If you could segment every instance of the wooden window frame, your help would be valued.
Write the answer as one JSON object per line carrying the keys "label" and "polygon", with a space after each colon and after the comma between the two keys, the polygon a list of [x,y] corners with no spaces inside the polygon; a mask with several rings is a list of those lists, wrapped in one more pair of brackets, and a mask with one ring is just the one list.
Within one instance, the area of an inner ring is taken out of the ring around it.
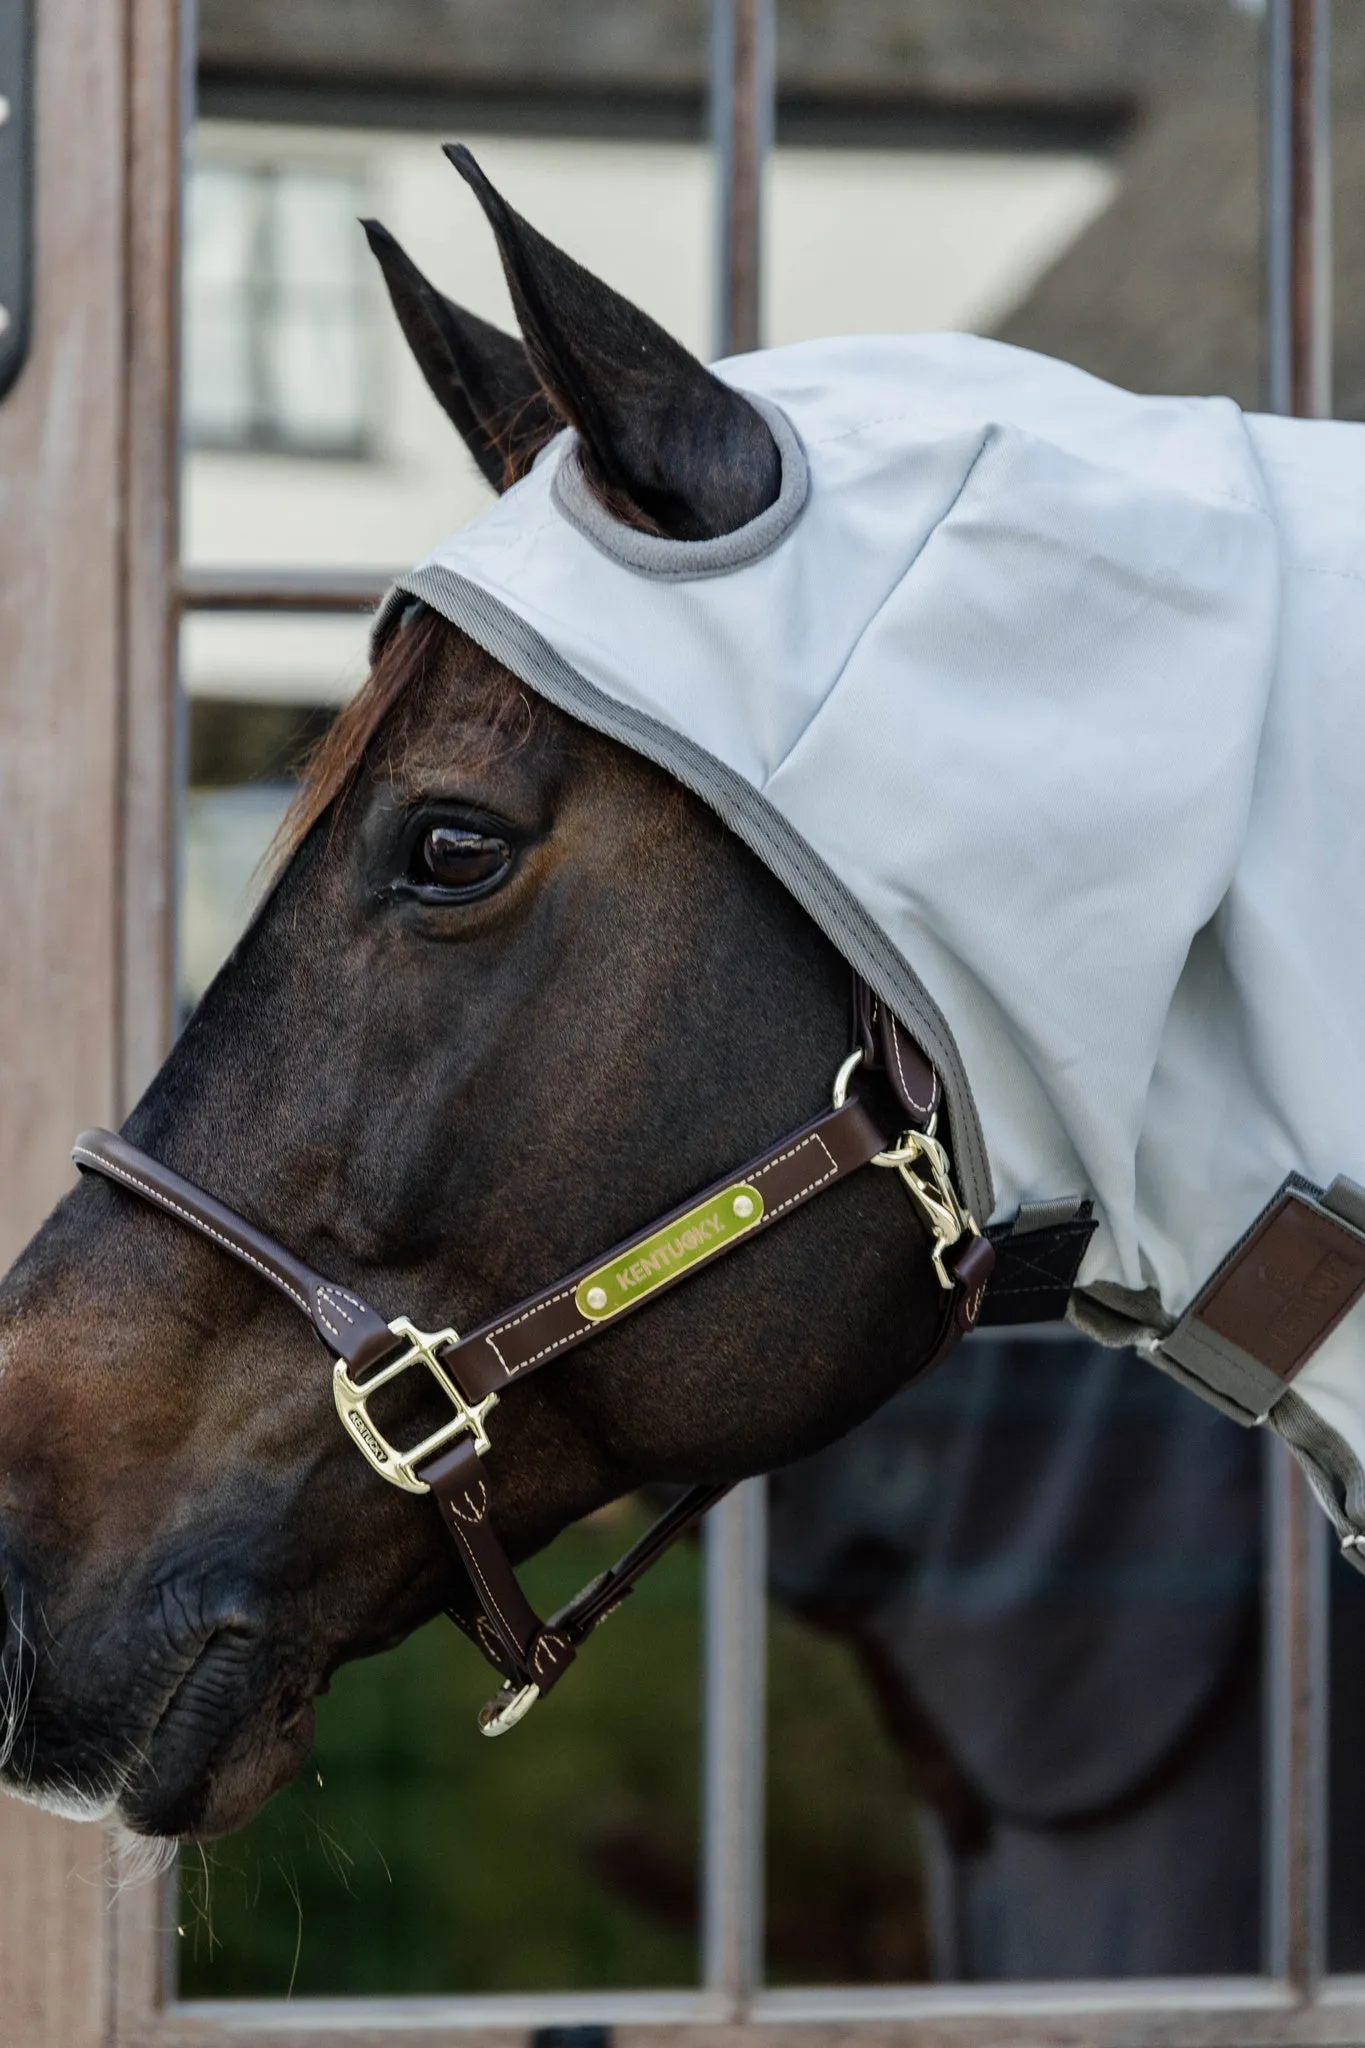
{"label": "wooden window frame", "polygon": [[[6,1154],[0,1193],[0,1255],[9,1256],[61,1188],[69,1134],[84,1122],[118,1120],[163,1055],[172,1029],[174,868],[181,713],[175,679],[178,621],[186,610],[338,612],[372,607],[386,576],[181,572],[177,565],[179,232],[184,131],[193,61],[188,0],[40,0],[37,38],[38,304],[31,363],[0,411],[0,467],[34,482],[23,508],[1,509],[4,728],[27,773],[0,825],[6,856],[33,879],[30,912],[0,961],[0,1043],[34,1105]],[[1266,1969],[1256,1978],[766,1990],[762,1981],[765,1497],[754,1481],[713,1514],[706,1535],[702,1982],[694,1993],[184,2003],[174,1996],[171,1897],[164,1883],[118,1884],[131,1865],[107,1832],[0,1800],[0,2037],[13,2048],[515,2048],[543,2025],[610,2024],[624,2048],[750,2048],[751,2042],[1009,2044],[1023,2048],[1107,2048],[1116,2043],[1215,2048],[1365,2041],[1365,1980],[1326,1973],[1327,1686],[1326,1524],[1283,1448],[1268,1444]],[[1266,323],[1271,404],[1310,416],[1331,411],[1327,0],[1267,0]],[[762,169],[773,131],[773,0],[714,0],[718,353],[758,341]],[[79,328],[91,363],[79,440],[53,431],[71,401],[54,343]],[[56,561],[65,564],[76,602],[32,604]],[[66,803],[79,796],[82,869],[99,879],[78,891]]]}

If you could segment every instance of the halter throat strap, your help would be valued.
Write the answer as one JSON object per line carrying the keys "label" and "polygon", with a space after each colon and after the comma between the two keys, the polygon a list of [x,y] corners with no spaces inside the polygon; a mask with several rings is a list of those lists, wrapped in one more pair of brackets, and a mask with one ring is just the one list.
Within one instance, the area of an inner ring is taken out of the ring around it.
{"label": "halter throat strap", "polygon": [[[644,1571],[730,1489],[721,1483],[688,1490],[623,1558],[546,1623],[531,1609],[493,1523],[489,1482],[482,1461],[489,1447],[487,1419],[507,1389],[769,1227],[869,1162],[896,1166],[935,1231],[934,1262],[944,1289],[944,1312],[929,1363],[936,1363],[976,1320],[994,1257],[993,1247],[960,1212],[939,1162],[947,1158],[932,1136],[938,1101],[938,1077],[888,1012],[860,999],[857,1047],[841,1074],[835,1106],[606,1253],[462,1337],[452,1329],[424,1333],[402,1316],[389,1321],[354,1291],[329,1280],[225,1204],[113,1132],[82,1132],[71,1153],[79,1169],[100,1174],[203,1236],[277,1288],[305,1315],[334,1358],[334,1397],[340,1421],[377,1474],[406,1491],[431,1494],[464,1565],[476,1608],[472,1619],[456,1606],[450,1616],[506,1681],[479,1718],[485,1734],[503,1733],[560,1679],[588,1634],[628,1595]],[[452,1408],[451,1420],[406,1452],[388,1440],[368,1409],[375,1391],[413,1368],[429,1373]],[[908,1132],[896,1139],[865,1100],[843,1092],[857,1064],[882,1069]],[[944,1213],[962,1227],[945,1237]]]}

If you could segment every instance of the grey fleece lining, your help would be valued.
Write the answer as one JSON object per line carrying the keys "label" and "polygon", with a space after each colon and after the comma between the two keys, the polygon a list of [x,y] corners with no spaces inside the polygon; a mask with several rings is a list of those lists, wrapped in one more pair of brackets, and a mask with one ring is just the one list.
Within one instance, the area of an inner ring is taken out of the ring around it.
{"label": "grey fleece lining", "polygon": [[805,506],[809,489],[809,472],[804,450],[790,419],[775,404],[752,393],[741,393],[770,426],[782,466],[779,496],[762,513],[731,533],[700,541],[683,541],[638,531],[619,520],[602,505],[583,473],[580,438],[574,435],[559,459],[551,485],[551,499],[559,513],[601,552],[631,571],[664,580],[690,580],[724,574],[747,566],[767,555],[785,537]]}
{"label": "grey fleece lining", "polygon": [[377,652],[409,595],[421,598],[529,686],[566,713],[656,763],[709,804],[726,824],[769,868],[829,940],[920,1041],[941,1074],[949,1110],[953,1153],[961,1193],[974,1216],[984,1225],[994,1208],[992,1180],[979,1118],[960,1055],[945,1018],[906,961],[844,885],[777,810],[741,776],[699,746],[638,709],[615,701],[582,676],[506,605],[464,577],[436,563],[409,573],[388,593],[375,618],[371,646]]}
{"label": "grey fleece lining", "polygon": [[1288,1446],[1305,1473],[1315,1495],[1333,1525],[1339,1539],[1343,1557],[1356,1568],[1365,1572],[1365,1474],[1347,1442],[1292,1388],[1281,1387],[1270,1411],[1253,1412],[1201,1370],[1191,1371],[1156,1340],[1154,1331],[1140,1347],[1144,1357],[1190,1392],[1246,1428],[1262,1422]]}
{"label": "grey fleece lining", "polygon": [[1325,1424],[1311,1407],[1291,1389],[1281,1397],[1269,1419],[1269,1426],[1291,1448],[1342,1542],[1342,1554],[1350,1564],[1365,1571],[1365,1557],[1354,1539],[1365,1532],[1365,1473],[1340,1435]]}

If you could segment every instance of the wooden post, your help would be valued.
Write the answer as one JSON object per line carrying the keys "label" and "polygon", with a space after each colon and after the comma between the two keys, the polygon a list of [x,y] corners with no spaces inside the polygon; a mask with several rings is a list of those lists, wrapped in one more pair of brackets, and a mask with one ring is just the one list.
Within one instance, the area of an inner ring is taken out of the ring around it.
{"label": "wooden post", "polygon": [[[88,1122],[117,1122],[166,1040],[170,956],[170,654],[165,599],[173,533],[175,225],[178,214],[178,48],[176,0],[37,0],[35,30],[36,219],[32,345],[26,367],[0,407],[0,1029],[0,1266],[7,1264],[72,1177],[67,1154],[73,1132]],[[7,2048],[101,2048],[112,2039],[115,1941],[119,1922],[106,1832],[0,1799],[0,2037]]]}

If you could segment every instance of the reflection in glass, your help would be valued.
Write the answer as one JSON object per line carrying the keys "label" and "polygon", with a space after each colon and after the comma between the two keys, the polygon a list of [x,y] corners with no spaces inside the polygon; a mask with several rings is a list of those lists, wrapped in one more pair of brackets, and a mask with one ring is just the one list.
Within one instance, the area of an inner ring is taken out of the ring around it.
{"label": "reflection in glass", "polygon": [[255,182],[230,170],[203,164],[189,180],[186,197],[185,264],[185,421],[187,434],[195,441],[244,441],[249,437],[253,412],[251,342],[247,287],[255,235]]}
{"label": "reflection in glass", "polygon": [[367,392],[369,299],[362,292],[363,249],[358,245],[357,212],[363,210],[355,181],[348,173],[251,162],[221,162],[210,157],[193,165],[187,191],[185,282],[185,424],[192,445],[223,449],[265,449],[320,456],[363,452],[368,422]]}
{"label": "reflection in glass", "polygon": [[[766,1962],[772,1982],[870,1982],[1256,1970],[1260,1959],[1259,1471],[1255,1443],[1129,1357],[1065,1345],[979,1346],[774,1490]],[[768,338],[962,324],[1058,355],[1137,388],[1260,396],[1259,20],[1253,4],[1095,6],[1086,0],[1009,11],[988,0],[890,10],[879,0],[781,6],[782,109],[770,187]],[[215,1859],[208,1899],[186,1876],[182,1983],[197,1993],[524,1988],[695,1981],[695,1554],[661,1567],[523,1736],[490,1748],[467,1725],[487,1680],[447,1629],[341,1675],[320,1719],[319,1768]],[[485,316],[512,324],[490,235],[403,94],[450,62],[480,65],[513,107],[519,32],[562,32],[509,3],[476,52],[412,54],[418,9],[387,9],[382,48],[302,51],[318,78],[374,76],[390,99],[351,128],[278,95],[270,122],[225,117],[199,125],[188,249],[186,557],[201,564],[403,565],[488,499],[398,340],[352,216],[378,211],[438,283]],[[663,11],[637,8],[627,78],[589,79],[567,135],[490,104],[457,124],[520,209],[699,350],[708,336],[709,165],[701,131],[705,9]],[[246,912],[240,884],[273,827],[295,751],[352,682],[320,622],[201,620],[185,640],[194,705],[184,948],[186,994],[196,994]],[[575,1584],[620,1545],[586,1529],[535,1569]],[[248,15],[206,0],[205,36],[240,73]],[[688,93],[691,112],[662,137],[638,111],[661,90]],[[297,10],[278,30],[306,41],[313,16]]]}
{"label": "reflection in glass", "polygon": [[[849,1748],[842,1708],[828,1728],[835,1787],[875,1798],[875,1821],[849,1831],[844,1887],[861,1900],[865,1938],[844,1945],[836,1975],[856,1983],[905,1973],[965,1981],[1251,1972],[1260,1965],[1260,1444],[1128,1353],[1047,1338],[972,1342],[943,1371],[903,1394],[846,1440],[770,1482],[770,1586],[781,1603],[840,1647],[818,1653],[845,1693],[855,1670],[880,1720],[880,1738]],[[821,1803],[798,1800],[771,1810],[769,1902],[780,1897],[823,1823]],[[771,1685],[774,1768],[800,1667],[786,1620],[774,1635]],[[832,1957],[778,1950],[782,1921],[770,1904],[769,1970],[781,1982],[821,1980]]]}

